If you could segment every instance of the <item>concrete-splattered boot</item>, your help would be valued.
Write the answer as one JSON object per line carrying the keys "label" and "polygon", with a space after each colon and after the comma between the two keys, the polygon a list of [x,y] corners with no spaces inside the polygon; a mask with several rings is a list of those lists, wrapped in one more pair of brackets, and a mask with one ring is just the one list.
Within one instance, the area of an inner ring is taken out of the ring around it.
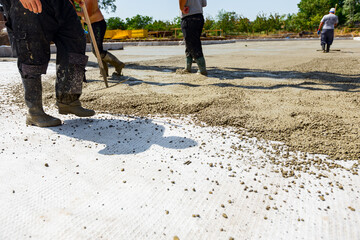
{"label": "concrete-splattered boot", "polygon": [[118,75],[122,75],[122,70],[125,66],[125,64],[119,60],[112,54],[110,52],[106,52],[106,54],[103,58],[102,60],[106,63],[110,64],[115,67],[116,74]]}
{"label": "concrete-splattered boot", "polygon": [[324,54],[326,52],[325,48],[325,44],[320,45],[322,46],[322,50]]}
{"label": "concrete-splattered boot", "polygon": [[328,53],[330,50],[330,45],[328,43],[326,46],[326,52]]}
{"label": "concrete-splattered boot", "polygon": [[207,74],[206,65],[205,58],[203,57],[202,57],[195,59],[195,60],[197,64],[199,69],[198,73],[202,74],[203,75],[207,76],[208,72]]}
{"label": "concrete-splattered boot", "polygon": [[95,111],[88,109],[82,107],[79,99],[81,95],[82,91],[82,81],[85,75],[85,68],[88,58],[87,56],[81,54],[73,53],[69,53],[69,61],[62,64],[57,64],[56,97],[59,114],[73,114],[79,117],[89,117],[95,115]]}
{"label": "concrete-splattered boot", "polygon": [[187,56],[189,57],[186,57],[186,66],[184,70],[184,71],[190,73],[192,72],[192,68],[193,58],[191,56]]}
{"label": "concrete-splattered boot", "polygon": [[36,76],[23,78],[22,79],[24,91],[25,102],[28,108],[28,113],[26,117],[26,125],[32,125],[40,127],[50,127],[57,126],[62,124],[60,119],[52,117],[44,112],[42,102],[42,92],[41,75]]}
{"label": "concrete-splattered boot", "polygon": [[67,115],[68,114],[73,114],[79,117],[89,117],[95,115],[95,111],[89,109],[83,108],[79,99],[80,95],[76,94],[62,94],[61,98],[61,102],[57,101],[56,105],[58,106],[59,114]]}

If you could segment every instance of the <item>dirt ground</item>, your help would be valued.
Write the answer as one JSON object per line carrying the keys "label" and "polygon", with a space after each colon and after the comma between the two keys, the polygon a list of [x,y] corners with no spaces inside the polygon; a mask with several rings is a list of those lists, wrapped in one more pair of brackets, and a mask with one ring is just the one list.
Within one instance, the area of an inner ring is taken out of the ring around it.
{"label": "dirt ground", "polygon": [[[89,68],[86,74],[89,82],[85,84],[82,98],[84,105],[97,111],[139,116],[156,115],[178,116],[191,115],[201,123],[220,126],[232,126],[240,131],[262,139],[280,141],[288,145],[290,149],[313,153],[327,154],[333,159],[360,160],[360,100],[359,96],[360,86],[360,42],[351,40],[337,40],[333,46],[333,51],[327,54],[317,51],[320,47],[317,41],[238,42],[233,44],[203,46],[209,72],[208,77],[196,74],[196,63],[193,67],[194,74],[182,74],[178,73],[184,64],[184,46],[162,47],[126,47],[124,51],[112,51],[127,64],[122,77],[110,77],[109,82],[110,87],[106,89],[97,68]],[[54,79],[47,79],[44,85],[46,102],[52,104],[55,102],[53,89]],[[95,58],[91,55],[89,66],[96,66]],[[14,90],[21,96],[21,86]]]}

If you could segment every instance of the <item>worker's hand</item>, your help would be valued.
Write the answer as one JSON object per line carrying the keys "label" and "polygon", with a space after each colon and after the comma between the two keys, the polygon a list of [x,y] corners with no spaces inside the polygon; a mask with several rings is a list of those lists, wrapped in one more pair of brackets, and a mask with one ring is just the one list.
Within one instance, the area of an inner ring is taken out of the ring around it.
{"label": "worker's hand", "polygon": [[186,7],[184,7],[182,11],[184,15],[185,14],[188,14],[190,9],[189,8],[187,5]]}
{"label": "worker's hand", "polygon": [[32,12],[37,13],[41,13],[42,11],[42,5],[40,0],[20,0],[20,1],[25,9],[27,9]]}
{"label": "worker's hand", "polygon": [[320,35],[321,31],[320,29],[319,31],[318,29],[317,34]]}

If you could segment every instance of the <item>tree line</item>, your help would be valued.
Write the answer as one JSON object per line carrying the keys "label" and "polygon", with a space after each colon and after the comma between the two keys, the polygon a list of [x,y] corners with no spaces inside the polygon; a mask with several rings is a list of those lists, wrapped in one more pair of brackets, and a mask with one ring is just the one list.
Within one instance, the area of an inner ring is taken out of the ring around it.
{"label": "tree line", "polygon": [[[215,17],[207,15],[205,18],[204,30],[217,30],[221,29],[227,35],[243,33],[267,33],[281,31],[295,32],[306,31],[312,31],[316,30],[323,16],[328,13],[330,8],[337,6],[336,14],[339,18],[339,25],[349,27],[353,27],[360,22],[360,0],[301,0],[298,6],[298,13],[292,14],[282,15],[275,13],[265,14],[267,13],[259,13],[253,21],[244,16],[233,11],[229,12],[221,9]],[[137,15],[124,20],[118,17],[112,17],[107,20],[107,25],[109,30],[114,29],[146,29],[150,31],[171,31],[172,29],[181,27],[181,19],[177,17],[170,21],[154,20],[153,17]],[[110,8],[114,9],[114,0],[102,0],[102,8]]]}

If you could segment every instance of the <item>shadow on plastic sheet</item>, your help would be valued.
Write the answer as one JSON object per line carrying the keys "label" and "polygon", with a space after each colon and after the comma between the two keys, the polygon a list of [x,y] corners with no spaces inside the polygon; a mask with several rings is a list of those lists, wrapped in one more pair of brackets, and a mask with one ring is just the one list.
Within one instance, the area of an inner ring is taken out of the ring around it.
{"label": "shadow on plastic sheet", "polygon": [[129,120],[109,119],[81,119],[65,120],[63,125],[52,129],[54,131],[59,134],[67,136],[82,141],[89,141],[104,147],[99,153],[105,155],[122,155],[142,153],[146,151],[153,145],[158,145],[165,148],[174,149],[184,149],[194,147],[198,145],[196,141],[185,137],[169,136],[164,136],[165,130],[165,126],[154,123],[153,120],[144,118],[129,118]]}

